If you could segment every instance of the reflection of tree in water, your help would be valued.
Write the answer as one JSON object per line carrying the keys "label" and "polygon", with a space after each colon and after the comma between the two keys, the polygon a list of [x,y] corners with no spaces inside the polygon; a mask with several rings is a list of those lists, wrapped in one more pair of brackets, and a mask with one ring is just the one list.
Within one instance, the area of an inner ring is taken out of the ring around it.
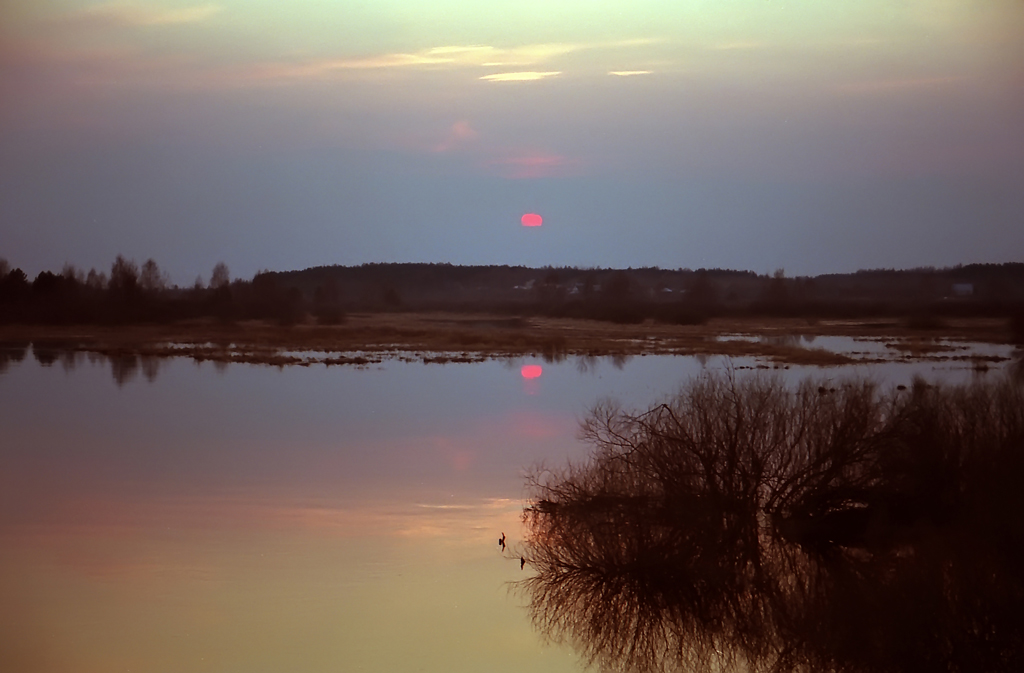
{"label": "reflection of tree in water", "polygon": [[[48,367],[59,361],[66,372],[72,371],[86,359],[93,365],[101,365],[109,362],[112,375],[119,388],[134,379],[140,370],[147,381],[153,383],[157,378],[164,359],[156,355],[117,354],[109,355],[93,351],[83,351],[79,342],[55,341],[36,341],[31,343],[32,355],[41,366]],[[0,374],[4,371],[11,362],[20,362],[27,356],[30,342],[2,342],[0,346]]]}
{"label": "reflection of tree in water", "polygon": [[528,530],[522,554],[537,573],[518,585],[529,598],[534,621],[547,636],[572,643],[594,664],[617,670],[695,669],[873,671],[1024,671],[1024,527],[1017,517],[1024,509],[1024,491],[1017,486],[1024,473],[1024,390],[1009,384],[943,389],[917,382],[906,394],[881,395],[868,382],[850,382],[825,395],[810,381],[793,391],[774,380],[738,381],[707,376],[695,382],[671,402],[638,415],[600,406],[584,424],[583,433],[596,449],[589,464],[532,477],[533,500],[523,514]]}
{"label": "reflection of tree in water", "polygon": [[597,371],[598,359],[596,356],[590,355],[580,355],[576,357],[576,369],[579,374],[593,373]]}
{"label": "reflection of tree in water", "polygon": [[84,354],[79,351],[68,349],[60,352],[60,360],[64,371],[67,372],[73,371],[84,357]]}
{"label": "reflection of tree in water", "polygon": [[616,355],[604,356],[582,355],[576,357],[576,371],[582,374],[597,372],[599,363],[604,360],[610,362],[615,369],[620,370],[629,362],[632,356],[627,354],[614,354]]}
{"label": "reflection of tree in water", "polygon": [[556,364],[565,361],[568,356],[568,353],[564,346],[564,343],[557,342],[545,343],[538,353],[544,362],[550,364]]}
{"label": "reflection of tree in water", "polygon": [[1024,385],[1024,348],[1018,348],[1013,352],[1012,361],[1009,367],[1009,373],[1012,380],[1019,384]]}
{"label": "reflection of tree in water", "polygon": [[61,350],[44,343],[35,342],[32,346],[33,356],[40,365],[46,367],[51,366],[60,358]]}
{"label": "reflection of tree in water", "polygon": [[33,341],[31,345],[34,359],[42,366],[49,367],[60,361],[64,371],[71,371],[76,367],[78,355],[77,344],[74,340],[52,339]]}
{"label": "reflection of tree in water", "polygon": [[[152,383],[157,379],[160,369],[165,358],[154,355],[138,355],[130,353],[126,354],[113,354],[106,357],[110,364],[112,376],[117,385],[121,387],[135,379],[140,371],[147,382]],[[95,362],[92,352],[90,354],[90,361]],[[105,359],[101,355],[99,360]]]}
{"label": "reflection of tree in water", "polygon": [[28,342],[0,342],[0,373],[2,373],[8,368],[11,363],[20,363],[27,355],[29,344]]}
{"label": "reflection of tree in water", "polygon": [[161,362],[161,358],[151,355],[145,355],[140,357],[141,366],[142,372],[145,378],[149,383],[153,383],[156,379],[158,375]]}
{"label": "reflection of tree in water", "polygon": [[632,359],[632,356],[628,354],[615,354],[611,356],[611,362],[614,368],[618,370],[622,370],[625,365]]}
{"label": "reflection of tree in water", "polygon": [[763,335],[758,338],[760,342],[778,346],[785,346],[800,347],[801,335],[797,334],[778,334],[776,335]]}
{"label": "reflection of tree in water", "polygon": [[136,376],[139,368],[139,358],[133,354],[118,354],[109,356],[112,376],[118,387],[122,387]]}

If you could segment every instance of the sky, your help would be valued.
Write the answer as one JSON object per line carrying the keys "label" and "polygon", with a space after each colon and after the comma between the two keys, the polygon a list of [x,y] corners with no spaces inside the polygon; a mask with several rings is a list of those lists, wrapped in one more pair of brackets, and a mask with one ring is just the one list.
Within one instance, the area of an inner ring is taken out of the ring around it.
{"label": "sky", "polygon": [[[730,268],[795,275],[1024,260],[1024,0],[690,0],[670,3],[644,0],[410,0],[174,1],[0,0],[0,256],[32,275],[66,264],[107,270],[116,255],[157,261],[175,283],[188,285],[223,260],[236,278],[260,271],[375,262],[432,262],[600,267]],[[541,227],[522,227],[525,212],[543,216]]]}

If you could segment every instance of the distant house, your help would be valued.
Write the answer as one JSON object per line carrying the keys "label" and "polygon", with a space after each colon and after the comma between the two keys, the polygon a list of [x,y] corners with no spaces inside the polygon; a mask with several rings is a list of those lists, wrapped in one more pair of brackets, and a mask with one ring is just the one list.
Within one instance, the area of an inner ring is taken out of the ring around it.
{"label": "distant house", "polygon": [[974,288],[972,283],[954,283],[952,286],[952,295],[958,297],[968,297],[973,296]]}

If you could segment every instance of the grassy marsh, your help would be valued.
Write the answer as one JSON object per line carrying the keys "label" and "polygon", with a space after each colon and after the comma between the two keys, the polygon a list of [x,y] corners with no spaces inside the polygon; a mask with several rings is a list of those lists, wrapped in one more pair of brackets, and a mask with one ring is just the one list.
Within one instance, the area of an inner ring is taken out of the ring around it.
{"label": "grassy marsh", "polygon": [[[95,326],[3,325],[0,329],[0,342],[29,342],[112,356],[188,357],[202,361],[259,363],[271,365],[346,364],[361,365],[388,359],[475,361],[491,358],[530,356],[557,359],[564,356],[709,355],[762,358],[778,365],[842,365],[854,362],[850,357],[807,343],[818,336],[840,336],[883,341],[903,358],[978,359],[974,356],[958,354],[950,342],[1009,343],[1010,335],[1006,320],[967,318],[947,321],[942,330],[916,330],[899,321],[876,320],[816,321],[765,318],[713,319],[702,325],[669,325],[651,322],[628,325],[578,319],[447,313],[351,313],[341,325],[299,324],[288,327],[265,321],[233,321],[201,320],[155,325]],[[884,358],[861,359],[857,362],[870,363]]]}

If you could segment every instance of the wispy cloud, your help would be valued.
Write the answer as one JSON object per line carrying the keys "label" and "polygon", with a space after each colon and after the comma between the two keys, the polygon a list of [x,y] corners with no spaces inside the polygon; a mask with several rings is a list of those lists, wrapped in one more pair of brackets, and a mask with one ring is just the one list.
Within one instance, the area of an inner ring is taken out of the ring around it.
{"label": "wispy cloud", "polygon": [[405,68],[419,66],[427,66],[456,63],[456,59],[427,53],[395,53],[356,59],[323,59],[298,63],[269,63],[256,65],[249,71],[252,78],[258,80],[325,79],[344,71],[385,69],[390,68]]}
{"label": "wispy cloud", "polygon": [[627,71],[610,71],[606,74],[614,76],[623,77],[638,76],[652,74],[652,71],[648,70],[629,70]]}
{"label": "wispy cloud", "polygon": [[548,43],[544,44],[526,45],[505,49],[495,49],[491,57],[481,65],[491,67],[532,65],[549,61],[557,57],[593,47],[589,45],[565,43]]}
{"label": "wispy cloud", "polygon": [[917,92],[944,89],[962,82],[963,77],[948,76],[944,77],[909,78],[869,80],[835,85],[835,90],[842,94],[856,95],[860,94],[869,95],[906,92]]}
{"label": "wispy cloud", "polygon": [[223,10],[221,7],[213,4],[176,8],[164,8],[138,3],[108,2],[91,6],[72,15],[76,18],[126,25],[141,26],[156,26],[200,23],[208,20]]}
{"label": "wispy cloud", "polygon": [[396,52],[357,58],[320,59],[301,63],[275,63],[258,66],[256,73],[258,77],[272,79],[313,79],[326,77],[341,71],[420,67],[428,66],[471,67],[500,67],[532,65],[584,48],[582,45],[560,44],[537,44],[504,49],[486,45],[442,46],[414,52]]}
{"label": "wispy cloud", "polygon": [[364,70],[430,68],[525,68],[514,72],[489,73],[479,78],[488,81],[533,81],[559,75],[562,71],[531,69],[526,71],[526,67],[546,64],[566,55],[586,50],[619,49],[644,46],[658,41],[648,39],[640,39],[603,43],[543,43],[506,47],[487,45],[447,45],[411,52],[395,52],[363,56],[319,59],[302,62],[275,62],[258,65],[250,68],[250,79],[267,81],[297,79],[325,79],[347,72]]}
{"label": "wispy cloud", "polygon": [[472,128],[469,122],[464,119],[453,124],[449,130],[445,138],[433,146],[432,151],[441,153],[448,152],[461,147],[477,138],[480,134]]}
{"label": "wispy cloud", "polygon": [[499,158],[492,159],[484,163],[487,167],[496,168],[505,177],[512,179],[530,179],[552,177],[562,177],[577,173],[581,162],[561,155],[538,151],[532,151]]}
{"label": "wispy cloud", "polygon": [[731,41],[710,45],[709,48],[716,51],[745,51],[763,49],[769,46],[767,43],[758,41]]}
{"label": "wispy cloud", "polygon": [[545,72],[531,71],[524,71],[520,72],[514,72],[493,74],[480,77],[481,80],[497,82],[524,81],[534,81],[554,77],[560,75],[561,71],[549,71]]}

